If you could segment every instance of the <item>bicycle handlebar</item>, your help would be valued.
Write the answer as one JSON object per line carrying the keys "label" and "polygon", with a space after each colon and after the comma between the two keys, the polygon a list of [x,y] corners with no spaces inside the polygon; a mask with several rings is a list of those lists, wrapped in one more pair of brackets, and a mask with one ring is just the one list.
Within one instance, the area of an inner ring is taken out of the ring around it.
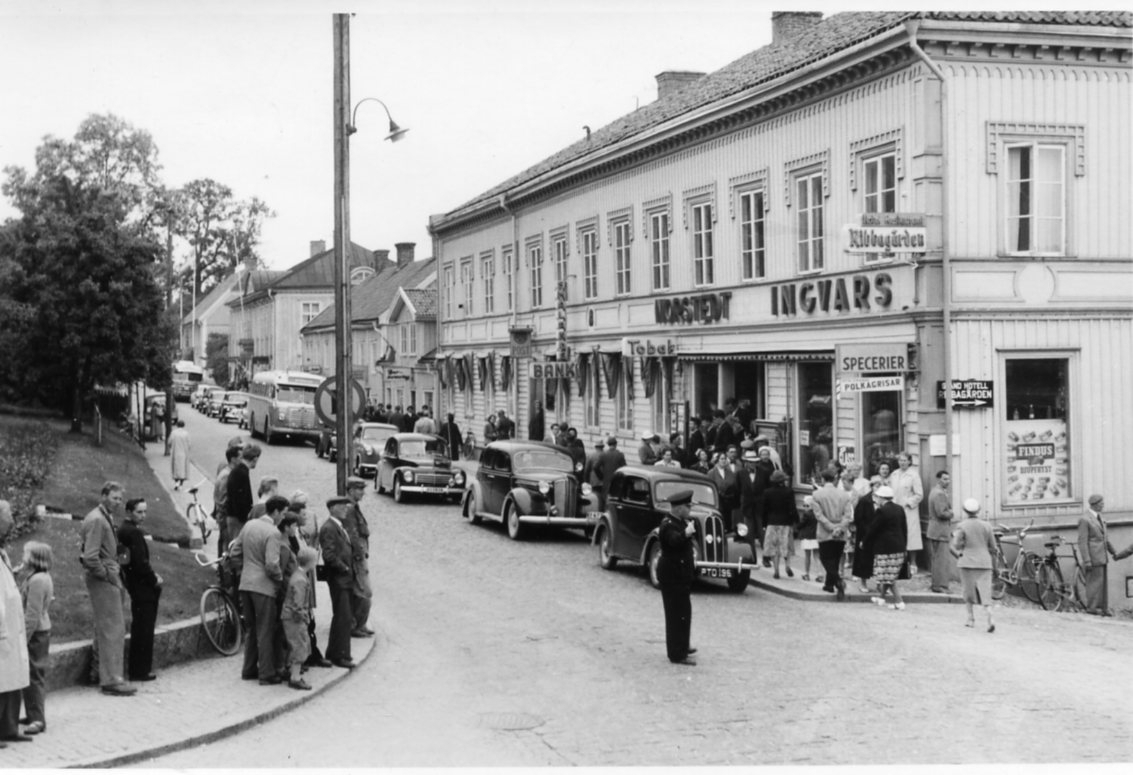
{"label": "bicycle handlebar", "polygon": [[214,566],[224,558],[224,554],[212,560],[208,560],[206,555],[202,552],[196,551],[194,553],[194,557],[197,563],[202,567],[207,567]]}

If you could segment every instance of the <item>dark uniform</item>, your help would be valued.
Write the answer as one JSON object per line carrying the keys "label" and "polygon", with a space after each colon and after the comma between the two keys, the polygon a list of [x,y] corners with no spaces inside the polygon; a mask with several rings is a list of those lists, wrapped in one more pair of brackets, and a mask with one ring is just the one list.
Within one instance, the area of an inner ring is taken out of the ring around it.
{"label": "dark uniform", "polygon": [[664,517],[659,529],[661,555],[658,562],[658,579],[660,583],[665,615],[667,655],[671,663],[696,664],[689,657],[696,649],[690,649],[689,643],[692,611],[690,594],[695,568],[692,539],[686,534],[686,519],[689,515],[688,505],[691,501],[693,491],[685,490],[674,494],[669,500],[673,511]]}

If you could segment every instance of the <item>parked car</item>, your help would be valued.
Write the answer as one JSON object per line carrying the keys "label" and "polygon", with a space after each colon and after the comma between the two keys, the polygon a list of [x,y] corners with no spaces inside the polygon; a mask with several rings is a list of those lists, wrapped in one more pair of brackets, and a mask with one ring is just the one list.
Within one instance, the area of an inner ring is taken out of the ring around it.
{"label": "parked car", "polygon": [[[362,422],[356,424],[353,435],[355,454],[353,469],[360,476],[376,470],[377,463],[386,440],[400,431],[399,427],[385,423],[370,423]],[[337,460],[337,434],[331,431],[327,437],[328,441],[324,453],[332,462]]]}
{"label": "parked car", "polygon": [[397,433],[386,440],[376,468],[375,488],[379,494],[391,490],[395,502],[403,502],[408,494],[430,495],[459,500],[465,488],[465,472],[460,468],[454,468],[445,441],[438,436],[412,433]]}
{"label": "parked car", "polygon": [[210,391],[206,412],[207,416],[215,418],[219,418],[221,413],[221,409],[229,391],[219,390]]}
{"label": "parked car", "polygon": [[213,385],[205,385],[197,388],[191,396],[191,404],[193,408],[203,413],[207,413],[207,409],[211,396],[213,392],[223,390],[219,386]]}
{"label": "parked car", "polygon": [[244,424],[245,412],[248,403],[247,396],[239,392],[226,392],[223,398],[218,417],[223,424],[232,421],[237,422],[242,429]]}
{"label": "parked car", "polygon": [[709,477],[698,472],[684,469],[626,466],[615,471],[609,487],[605,511],[598,520],[593,539],[598,548],[599,564],[606,569],[613,569],[620,559],[646,566],[652,586],[659,587],[657,564],[660,554],[658,532],[661,521],[670,510],[668,499],[679,491],[690,490],[694,493],[689,515],[698,524],[693,540],[697,575],[701,578],[724,579],[732,592],[743,592],[747,587],[755,560],[746,525],[741,523],[733,529],[719,511],[719,499],[716,487]]}
{"label": "parked car", "polygon": [[490,442],[481,452],[476,476],[469,479],[462,503],[463,516],[475,524],[486,517],[503,521],[510,539],[519,540],[528,526],[543,525],[583,529],[589,532],[596,521],[598,499],[589,484],[581,481],[582,465],[576,463],[566,449],[544,442],[509,441]]}

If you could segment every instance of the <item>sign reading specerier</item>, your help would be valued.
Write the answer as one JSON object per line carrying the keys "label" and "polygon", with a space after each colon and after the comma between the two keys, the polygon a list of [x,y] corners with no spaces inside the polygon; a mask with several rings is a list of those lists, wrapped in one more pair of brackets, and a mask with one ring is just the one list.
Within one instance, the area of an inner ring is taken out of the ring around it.
{"label": "sign reading specerier", "polygon": [[902,372],[908,371],[908,346],[902,342],[894,344],[840,344],[836,346],[836,361],[837,371],[845,373]]}

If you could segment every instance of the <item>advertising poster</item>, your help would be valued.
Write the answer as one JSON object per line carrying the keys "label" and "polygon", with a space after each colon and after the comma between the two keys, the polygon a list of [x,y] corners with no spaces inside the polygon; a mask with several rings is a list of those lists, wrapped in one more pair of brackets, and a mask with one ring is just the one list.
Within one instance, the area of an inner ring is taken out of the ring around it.
{"label": "advertising poster", "polygon": [[1004,439],[1006,456],[1006,505],[1017,505],[1070,499],[1070,458],[1067,443],[1066,421],[1061,419],[1011,420],[1006,422],[1007,431]]}

